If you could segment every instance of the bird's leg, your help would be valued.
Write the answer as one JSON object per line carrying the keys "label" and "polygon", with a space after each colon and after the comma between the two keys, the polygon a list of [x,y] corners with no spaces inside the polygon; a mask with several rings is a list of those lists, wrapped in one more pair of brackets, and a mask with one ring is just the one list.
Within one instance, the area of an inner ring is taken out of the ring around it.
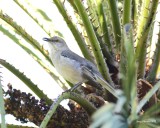
{"label": "bird's leg", "polygon": [[83,82],[78,82],[78,83],[74,85],[74,86],[64,92],[72,92],[77,89],[80,85],[82,85]]}
{"label": "bird's leg", "polygon": [[74,86],[69,89],[70,91],[74,91],[75,90],[81,85],[82,85],[82,82],[78,82],[78,83],[74,85]]}

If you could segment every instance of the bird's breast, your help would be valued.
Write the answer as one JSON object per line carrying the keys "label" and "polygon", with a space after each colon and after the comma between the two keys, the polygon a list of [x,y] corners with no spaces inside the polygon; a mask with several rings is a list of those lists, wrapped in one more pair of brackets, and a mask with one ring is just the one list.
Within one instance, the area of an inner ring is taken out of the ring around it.
{"label": "bird's breast", "polygon": [[75,60],[71,59],[67,57],[62,56],[59,54],[58,54],[54,56],[53,60],[52,60],[54,65],[56,69],[62,77],[67,80],[73,84],[75,84],[79,82],[84,82],[85,80],[82,76],[82,72],[81,68],[80,63],[79,63]]}

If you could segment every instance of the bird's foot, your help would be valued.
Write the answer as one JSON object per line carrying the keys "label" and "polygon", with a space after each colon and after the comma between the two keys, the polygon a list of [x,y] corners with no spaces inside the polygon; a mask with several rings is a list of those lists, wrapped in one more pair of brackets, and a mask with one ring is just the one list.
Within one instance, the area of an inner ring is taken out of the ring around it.
{"label": "bird's foot", "polygon": [[72,92],[76,90],[81,84],[82,86],[82,82],[80,82],[74,85],[74,86],[64,92]]}

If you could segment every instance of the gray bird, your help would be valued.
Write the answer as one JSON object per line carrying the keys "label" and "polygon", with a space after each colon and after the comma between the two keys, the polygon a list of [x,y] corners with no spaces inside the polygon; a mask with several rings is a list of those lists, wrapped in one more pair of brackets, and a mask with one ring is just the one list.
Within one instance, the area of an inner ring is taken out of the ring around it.
{"label": "gray bird", "polygon": [[55,68],[59,73],[62,76],[68,81],[75,85],[80,85],[80,84],[88,82],[92,84],[90,85],[95,85],[99,88],[100,88],[100,84],[115,96],[117,97],[115,90],[111,85],[104,80],[102,76],[99,72],[96,66],[91,62],[81,57],[75,53],[71,51],[63,39],[59,37],[55,36],[51,38],[43,38],[43,40],[48,42],[49,48],[49,55],[53,64],[55,67]]}

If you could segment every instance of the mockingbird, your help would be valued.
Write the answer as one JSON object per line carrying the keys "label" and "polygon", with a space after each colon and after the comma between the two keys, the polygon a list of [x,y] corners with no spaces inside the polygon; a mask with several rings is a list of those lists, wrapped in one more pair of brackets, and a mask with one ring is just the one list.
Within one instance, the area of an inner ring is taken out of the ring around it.
{"label": "mockingbird", "polygon": [[81,57],[75,53],[71,51],[63,39],[59,37],[55,36],[51,38],[43,38],[43,40],[48,42],[49,48],[49,55],[53,64],[60,75],[61,75],[67,80],[73,84],[78,85],[88,82],[92,84],[90,85],[96,85],[97,87],[101,87],[101,85],[105,88],[116,97],[117,97],[115,90],[109,83],[105,81],[101,74],[99,72],[96,66],[91,62]]}

